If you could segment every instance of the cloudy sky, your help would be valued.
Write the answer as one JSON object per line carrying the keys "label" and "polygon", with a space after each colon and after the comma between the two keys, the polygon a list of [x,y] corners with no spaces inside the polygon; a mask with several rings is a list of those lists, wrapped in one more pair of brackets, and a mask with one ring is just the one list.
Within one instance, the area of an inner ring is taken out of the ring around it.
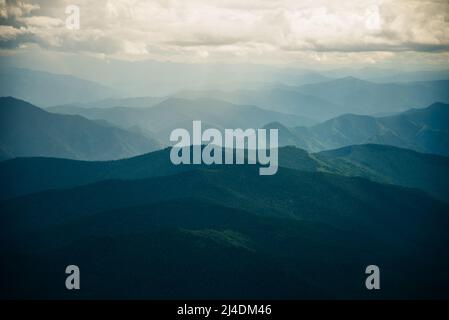
{"label": "cloudy sky", "polygon": [[[286,63],[335,65],[346,64],[372,65],[385,63],[438,64],[449,64],[449,0],[363,0],[359,1],[301,0],[146,0],[77,0],[0,0],[0,55],[10,55],[32,49],[128,60],[150,59],[183,62],[254,62],[280,64]],[[80,8],[80,30],[72,30],[66,27],[66,7],[74,4]]]}

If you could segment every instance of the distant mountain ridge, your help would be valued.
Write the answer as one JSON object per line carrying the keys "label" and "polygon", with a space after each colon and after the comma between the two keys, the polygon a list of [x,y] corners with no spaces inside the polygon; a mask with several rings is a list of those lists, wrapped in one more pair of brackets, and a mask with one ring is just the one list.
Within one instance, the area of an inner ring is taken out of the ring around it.
{"label": "distant mountain ridge", "polygon": [[350,113],[362,115],[371,115],[395,112],[402,112],[410,108],[429,105],[437,101],[449,103],[449,80],[424,81],[400,83],[376,83],[349,76],[347,77],[298,86],[273,85],[268,88],[254,90],[216,91],[188,91],[177,94],[178,96],[188,98],[210,97],[240,104],[253,104],[271,110],[285,112],[307,117],[320,121],[326,120],[343,114]]}
{"label": "distant mountain ridge", "polygon": [[101,84],[68,75],[51,73],[26,69],[10,68],[0,68],[0,96],[13,96],[19,99],[25,100],[37,106],[42,107],[75,102],[84,102],[120,96],[119,93],[114,89],[105,86]]}
{"label": "distant mountain ridge", "polygon": [[318,97],[303,94],[297,91],[295,87],[282,85],[273,85],[267,88],[254,90],[247,90],[243,89],[232,91],[221,91],[217,90],[209,91],[184,91],[176,94],[176,97],[191,99],[208,98],[213,98],[237,104],[249,104],[256,105],[265,109],[275,111],[288,113],[298,115],[316,120],[337,116],[340,112],[339,106],[331,102]]}
{"label": "distant mountain ridge", "polygon": [[102,119],[114,124],[125,128],[137,125],[156,134],[159,139],[168,145],[169,143],[168,139],[171,131],[176,128],[192,128],[192,120],[201,120],[204,126],[216,128],[222,130],[225,128],[261,128],[267,123],[274,120],[279,121],[287,125],[307,125],[315,123],[311,120],[303,117],[267,110],[251,105],[236,105],[228,102],[207,98],[201,98],[193,100],[177,98],[169,98],[158,104],[148,108],[131,108],[127,107],[105,108],[84,108],[68,106],[62,106],[47,108],[48,111],[67,114],[78,114],[86,117],[90,119]]}
{"label": "distant mountain ridge", "polygon": [[129,157],[155,150],[159,148],[159,143],[135,132],[124,130],[110,125],[89,120],[79,116],[53,114],[45,111],[24,101],[9,97],[2,97],[0,101],[0,149],[4,157],[20,157],[41,156],[88,160],[108,160]]}
{"label": "distant mountain ridge", "polygon": [[82,103],[72,103],[61,105],[51,106],[47,109],[54,108],[102,108],[126,107],[133,108],[144,108],[153,106],[167,99],[164,97],[129,97],[127,98],[110,98],[93,101],[86,102]]}
{"label": "distant mountain ridge", "polygon": [[427,81],[423,81],[403,83],[375,83],[351,77],[347,77],[316,84],[307,84],[297,88],[300,93],[322,98],[332,102],[343,107],[339,113],[353,113],[369,115],[375,113],[404,111],[409,108],[432,104],[437,101],[449,103],[449,80]]}
{"label": "distant mountain ridge", "polygon": [[449,104],[435,103],[424,109],[413,109],[396,115],[385,117],[374,117],[350,114],[340,116],[311,127],[301,127],[289,128],[278,123],[269,124],[264,128],[279,128],[279,145],[294,145],[312,152],[338,148],[350,145],[369,143],[391,145],[410,149],[421,152],[445,155],[449,155],[449,119]]}

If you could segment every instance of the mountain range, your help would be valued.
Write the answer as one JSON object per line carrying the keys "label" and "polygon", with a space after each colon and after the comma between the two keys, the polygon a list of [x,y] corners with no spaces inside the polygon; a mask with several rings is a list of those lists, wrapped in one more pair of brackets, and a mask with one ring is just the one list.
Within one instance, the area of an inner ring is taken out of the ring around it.
{"label": "mountain range", "polygon": [[344,107],[340,112],[345,113],[372,114],[383,112],[403,111],[413,107],[419,107],[430,104],[437,101],[445,102],[449,102],[449,93],[447,89],[449,86],[449,80],[428,81],[401,83],[374,83],[362,80],[352,77],[347,77],[317,84],[307,84],[298,88],[298,91],[304,94],[320,97]]}
{"label": "mountain range", "polygon": [[292,86],[280,85],[258,90],[214,91],[189,91],[178,93],[179,96],[188,98],[211,97],[240,104],[253,104],[266,109],[290,113],[311,118],[320,121],[348,113],[364,115],[374,115],[389,112],[401,112],[411,108],[421,107],[439,101],[449,103],[449,80],[412,82],[402,83],[376,83],[351,77],[343,78],[299,86]]}
{"label": "mountain range", "polygon": [[345,146],[357,144],[372,143],[390,145],[411,149],[421,152],[445,155],[449,155],[449,130],[447,126],[449,122],[449,104],[435,103],[424,109],[412,109],[396,115],[384,117],[374,117],[350,114],[340,116],[310,127],[299,127],[289,128],[279,123],[270,123],[264,128],[277,128],[279,132],[279,145],[294,145],[312,152],[338,148]]}
{"label": "mountain range", "polygon": [[158,142],[136,132],[115,127],[107,123],[92,121],[79,116],[53,114],[45,111],[24,101],[9,97],[2,97],[0,101],[0,157],[4,159],[14,157],[44,156],[86,160],[106,160],[130,157],[160,148]]}
{"label": "mountain range", "polygon": [[[447,71],[428,71],[391,74],[385,71],[374,73],[371,81],[354,78],[349,71],[341,72],[326,72],[318,73],[305,70],[299,73],[281,71],[282,77],[270,71],[261,69],[253,74],[254,78],[257,74],[271,74],[265,82],[253,80],[226,83],[222,82],[200,86],[205,89],[193,88],[181,90],[163,94],[158,97],[137,97],[121,98],[120,87],[115,85],[111,87],[72,76],[10,67],[0,70],[0,96],[13,96],[30,102],[40,107],[68,105],[74,107],[146,107],[155,105],[168,98],[186,98],[190,99],[207,98],[222,100],[239,105],[253,105],[266,109],[284,113],[293,114],[318,121],[322,121],[346,113],[352,113],[364,115],[372,115],[404,111],[410,108],[428,105],[436,101],[449,102]],[[168,85],[154,79],[150,81],[152,86],[163,86]],[[142,86],[148,88],[147,79],[141,78]],[[168,66],[156,65],[149,67],[158,70]],[[174,78],[172,88],[180,87]],[[352,74],[359,76],[364,74],[353,70]],[[151,91],[139,90],[140,95]],[[190,69],[189,75],[196,77]],[[340,77],[347,74],[350,76]]]}
{"label": "mountain range", "polygon": [[[281,168],[276,175],[260,178],[256,166],[224,166],[206,169],[201,168],[172,175],[134,180],[106,180],[74,188],[44,191],[0,202],[1,217],[0,250],[5,262],[2,266],[2,296],[7,292],[9,297],[70,298],[69,292],[51,278],[69,263],[78,263],[83,273],[83,290],[76,294],[76,298],[280,298],[350,298],[447,297],[448,276],[447,229],[449,225],[448,206],[419,190],[377,183],[364,179],[319,172],[310,172]],[[373,261],[383,269],[383,289],[374,295],[363,287],[364,268]],[[412,278],[413,284],[402,285]]]}
{"label": "mountain range", "polygon": [[168,139],[171,131],[176,128],[192,128],[192,120],[201,120],[204,126],[215,128],[222,130],[226,128],[260,128],[271,121],[278,121],[286,125],[307,125],[315,123],[311,120],[303,117],[262,109],[255,106],[247,105],[237,105],[222,101],[208,98],[190,99],[170,98],[158,104],[147,108],[116,107],[112,108],[91,108],[68,106],[60,106],[47,108],[48,111],[66,114],[78,114],[90,119],[101,119],[113,124],[126,128],[136,126],[152,132],[165,144],[169,144]]}
{"label": "mountain range", "polygon": [[0,73],[0,96],[12,96],[16,98],[28,101],[35,105],[42,107],[75,102],[85,102],[120,96],[116,90],[98,83],[82,79],[69,75],[57,74],[34,70],[15,68],[1,68]]}
{"label": "mountain range", "polygon": [[232,64],[228,63],[224,64],[211,63],[197,64],[150,60],[138,61],[126,61],[114,59],[100,59],[93,57],[86,57],[80,58],[73,55],[63,57],[44,52],[39,53],[38,59],[33,51],[33,55],[22,54],[20,63],[10,56],[5,55],[0,57],[0,65],[23,68],[34,69],[38,66],[42,70],[57,74],[63,71],[81,79],[87,79],[93,82],[102,84],[110,88],[114,88],[125,96],[135,97],[140,96],[167,96],[184,89],[211,89],[224,88],[228,89],[237,88],[249,88],[261,84],[282,82],[283,83],[298,85],[320,81],[329,80],[330,78],[314,70],[302,70],[288,66],[273,66],[256,64],[238,63]]}
{"label": "mountain range", "polygon": [[[255,165],[195,165],[175,166],[169,160],[169,148],[131,158],[113,161],[85,161],[39,157],[17,158],[0,162],[0,253],[4,262],[0,267],[1,297],[30,298],[164,298],[175,299],[198,298],[404,298],[447,298],[449,256],[447,251],[449,219],[449,198],[448,194],[449,158],[385,145],[367,144],[314,153],[290,146],[279,149],[280,168],[275,176],[260,176]],[[65,126],[74,119],[96,126],[119,130],[111,125],[78,116],[51,114],[20,100],[1,98],[3,127],[10,123],[22,123],[19,133],[31,122],[34,129],[59,128],[50,119],[56,119]],[[412,110],[400,115],[412,123],[426,124],[428,131],[444,130],[446,105],[438,104],[426,109]],[[83,275],[83,289],[74,296],[63,287],[65,265],[75,263],[79,266]],[[363,287],[366,266],[374,263],[381,268],[383,290],[373,293]],[[388,120],[384,123],[401,124],[399,120]],[[61,274],[59,282],[54,280],[55,274]],[[55,136],[64,138],[63,130]]]}
{"label": "mountain range", "polygon": [[[2,159],[20,156],[42,156],[89,160],[107,160],[128,157],[148,152],[160,148],[160,145],[169,145],[168,136],[174,128],[191,128],[192,120],[203,120],[203,127],[223,128],[275,128],[279,130],[279,145],[293,145],[311,152],[316,152],[367,143],[390,145],[422,152],[449,156],[449,132],[446,125],[449,121],[449,104],[435,103],[426,108],[410,110],[390,116],[376,117],[351,114],[343,115],[312,126],[295,126],[308,121],[303,118],[281,113],[269,111],[252,106],[242,106],[211,99],[199,99],[195,100],[171,98],[151,107],[129,107],[97,108],[66,106],[48,108],[51,114],[15,98],[1,98],[2,125],[0,155]],[[102,155],[93,155],[107,145],[95,147],[96,144],[104,144],[103,139],[111,144]],[[70,115],[55,114],[54,112],[70,113]],[[25,123],[34,123],[39,125],[29,126]],[[92,120],[80,117],[77,113]]]}
{"label": "mountain range", "polygon": [[[308,172],[323,172],[352,177],[362,177],[373,181],[420,189],[441,200],[449,203],[449,158],[435,155],[420,153],[405,149],[383,145],[367,144],[346,147],[339,149],[310,154],[303,150],[295,147],[283,147],[279,149],[279,165],[283,167]],[[3,182],[0,192],[0,200],[52,189],[65,189],[109,179],[121,179],[130,180],[166,176],[194,170],[210,168],[206,165],[191,165],[181,166],[173,165],[170,160],[170,148],[131,158],[114,161],[81,161],[65,159],[35,157],[31,158],[18,158],[0,162],[0,178]]]}
{"label": "mountain range", "polygon": [[[0,99],[0,299],[391,299],[449,299],[449,233],[449,82],[444,71],[393,74],[383,70],[366,70],[364,79],[343,76],[348,70],[313,72],[248,65],[190,65],[160,62],[97,61],[86,58],[87,63],[75,74],[87,74],[120,90],[73,77],[20,69],[4,68],[0,71],[1,94],[18,96]],[[258,165],[175,165],[170,161],[169,133],[176,128],[191,129],[193,120],[201,120],[204,128],[275,128],[279,130],[279,169],[275,175],[261,177]],[[71,264],[80,266],[82,290],[66,290],[64,269]],[[366,265],[380,266],[382,290],[365,290]],[[122,98],[121,91],[140,95]],[[122,72],[123,78],[110,76]]]}
{"label": "mountain range", "polygon": [[55,109],[59,108],[63,109],[76,108],[110,108],[119,107],[138,108],[142,108],[154,106],[163,101],[166,100],[166,97],[130,97],[126,98],[110,98],[93,101],[85,102],[71,103],[62,105],[52,106],[47,109]]}

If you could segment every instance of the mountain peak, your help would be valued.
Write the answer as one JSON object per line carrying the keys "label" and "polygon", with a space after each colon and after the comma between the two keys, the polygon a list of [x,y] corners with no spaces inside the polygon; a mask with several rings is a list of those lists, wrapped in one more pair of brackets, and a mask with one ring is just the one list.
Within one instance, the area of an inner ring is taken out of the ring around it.
{"label": "mountain peak", "polygon": [[364,80],[351,76],[347,76],[339,79],[334,80],[334,82],[354,83],[369,83],[368,81]]}
{"label": "mountain peak", "polygon": [[434,103],[429,106],[428,105],[428,109],[436,109],[445,108],[449,108],[449,104],[441,102],[436,102]]}
{"label": "mountain peak", "polygon": [[30,103],[25,102],[24,100],[18,99],[12,96],[2,96],[4,97],[0,97],[0,102],[7,103],[13,102],[13,101],[17,102],[21,102],[29,104]]}
{"label": "mountain peak", "polygon": [[278,121],[275,121],[268,123],[262,127],[265,129],[275,129],[284,130],[288,130],[288,128],[279,122]]}
{"label": "mountain peak", "polygon": [[437,102],[433,103],[427,107],[423,108],[412,108],[396,116],[407,115],[417,115],[432,114],[436,115],[437,114],[441,114],[442,111],[445,115],[449,110],[449,104],[440,102]]}
{"label": "mountain peak", "polygon": [[4,97],[0,97],[0,108],[3,110],[7,110],[5,109],[12,110],[23,110],[27,109],[28,110],[38,111],[45,112],[45,111],[36,106],[25,101],[11,96],[8,96]]}

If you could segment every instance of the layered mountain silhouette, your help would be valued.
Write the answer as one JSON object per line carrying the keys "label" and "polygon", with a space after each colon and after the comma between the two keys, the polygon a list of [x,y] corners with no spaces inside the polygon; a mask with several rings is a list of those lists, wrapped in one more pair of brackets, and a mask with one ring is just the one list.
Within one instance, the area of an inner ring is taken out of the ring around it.
{"label": "layered mountain silhouette", "polygon": [[11,96],[28,101],[40,107],[77,102],[84,102],[98,100],[117,96],[120,94],[115,90],[100,84],[68,75],[50,73],[26,69],[12,68],[2,68],[0,71],[0,96]]}
{"label": "layered mountain silhouette", "polygon": [[79,116],[53,114],[45,111],[24,101],[10,97],[0,98],[0,157],[6,158],[15,157],[41,156],[89,160],[105,160],[129,157],[155,150],[160,147],[158,142],[134,131],[118,128],[106,123],[92,121]]}
{"label": "layered mountain silhouette", "polygon": [[49,107],[49,111],[52,107],[56,111],[59,107],[63,110],[67,110],[70,108],[76,108],[80,107],[89,108],[109,108],[120,107],[141,108],[150,107],[155,105],[167,99],[163,97],[131,97],[127,98],[110,98],[87,102],[81,103],[80,102],[54,106]]}
{"label": "layered mountain silhouette", "polygon": [[[112,86],[119,90],[71,76],[4,67],[0,73],[0,97],[0,101],[0,298],[34,298],[217,299],[292,299],[309,298],[332,299],[449,298],[449,233],[449,83],[447,70],[401,73],[378,69],[311,71],[243,64],[213,65],[142,61],[130,63],[113,60],[106,62],[86,58],[91,66],[76,73]],[[272,176],[259,176],[259,165],[174,165],[170,160],[169,134],[175,128],[191,129],[193,120],[201,120],[204,128],[274,128],[279,130],[279,170]],[[68,290],[64,287],[66,265],[80,266],[82,291]],[[382,290],[365,290],[366,267],[373,264],[380,266]],[[122,91],[132,96],[123,98]]]}
{"label": "layered mountain silhouette", "polygon": [[264,128],[279,128],[279,145],[294,145],[313,152],[328,149],[333,149],[355,144],[374,143],[401,147],[423,152],[444,155],[449,155],[449,129],[447,125],[449,121],[449,104],[435,103],[424,109],[413,109],[393,116],[381,117],[373,117],[350,114],[337,117],[314,126],[289,128],[278,123],[270,123]]}
{"label": "layered mountain silhouette", "polygon": [[323,99],[319,97],[303,94],[297,91],[295,87],[280,85],[273,85],[262,89],[246,90],[222,91],[217,90],[201,91],[182,91],[175,96],[188,99],[197,99],[207,97],[227,101],[238,104],[252,104],[270,110],[288,113],[298,115],[316,120],[326,119],[330,117],[339,115],[341,112],[341,108],[332,102]]}
{"label": "layered mountain silhouette", "polygon": [[[314,153],[290,146],[279,148],[279,172],[273,176],[259,176],[258,167],[253,165],[176,165],[170,163],[169,148],[131,158],[112,161],[88,161],[35,157],[12,159],[0,162],[0,253],[4,261],[0,270],[2,284],[0,296],[22,298],[74,298],[63,286],[65,265],[76,263],[83,272],[83,290],[76,294],[79,298],[374,298],[363,286],[366,266],[375,263],[382,269],[382,289],[375,298],[447,298],[449,255],[447,251],[449,219],[449,198],[448,194],[449,158],[385,145],[367,144]],[[20,100],[2,97],[2,136],[24,137],[22,141],[44,140],[54,136],[63,142],[67,133],[55,124],[81,132],[80,125],[135,134],[101,121],[88,120],[79,116],[51,114]],[[388,126],[411,140],[416,127],[421,126],[420,132],[445,132],[447,104],[437,104],[425,109],[412,110],[394,117],[368,118],[384,130]],[[300,130],[317,130],[313,128],[283,128],[279,137],[298,141]],[[354,131],[372,128],[363,123]],[[54,280],[55,274],[61,274],[61,281]],[[110,141],[115,136],[106,131]],[[341,125],[341,131],[352,127]],[[412,278],[411,286],[403,285]]]}
{"label": "layered mountain silhouette", "polygon": [[298,92],[316,97],[320,97],[343,107],[340,113],[374,114],[385,112],[403,111],[412,107],[419,107],[431,104],[436,101],[449,102],[449,80],[430,81],[426,81],[402,83],[375,83],[350,77],[314,84],[310,84],[304,85],[298,88]]}
{"label": "layered mountain silhouette", "polygon": [[[311,154],[301,149],[294,147],[283,147],[279,149],[279,165],[286,168],[309,172],[324,172],[353,177],[363,177],[373,181],[420,189],[445,202],[449,202],[449,158],[435,155],[420,153],[405,149],[388,146],[371,144],[345,147],[340,149]],[[205,169],[215,167],[204,165],[173,165],[170,160],[170,148],[131,158],[114,161],[78,161],[74,160],[38,157],[32,158],[18,158],[0,162],[0,178],[3,182],[0,191],[0,200],[52,189],[69,188],[110,179],[118,179],[131,180],[172,175],[201,168]]]}
{"label": "layered mountain silhouette", "polygon": [[132,108],[126,107],[106,108],[87,108],[68,106],[51,107],[46,109],[53,112],[69,114],[78,114],[91,119],[100,119],[105,120],[113,124],[125,127],[137,126],[155,133],[161,141],[167,144],[169,143],[168,139],[171,131],[176,128],[182,128],[191,129],[193,120],[201,120],[205,127],[212,127],[222,130],[226,128],[260,128],[271,121],[278,121],[286,125],[307,125],[313,123],[310,119],[283,113],[271,111],[248,105],[237,105],[215,99],[203,98],[192,100],[188,99],[170,98],[150,108]]}
{"label": "layered mountain silhouette", "polygon": [[267,109],[291,113],[321,121],[347,113],[351,113],[363,115],[375,115],[384,113],[401,112],[413,107],[419,107],[429,105],[437,101],[449,103],[449,80],[411,82],[403,83],[376,83],[351,77],[343,78],[298,86],[277,85],[257,90],[211,91],[191,91],[180,93],[179,96],[188,98],[211,97],[240,104],[253,104]]}

